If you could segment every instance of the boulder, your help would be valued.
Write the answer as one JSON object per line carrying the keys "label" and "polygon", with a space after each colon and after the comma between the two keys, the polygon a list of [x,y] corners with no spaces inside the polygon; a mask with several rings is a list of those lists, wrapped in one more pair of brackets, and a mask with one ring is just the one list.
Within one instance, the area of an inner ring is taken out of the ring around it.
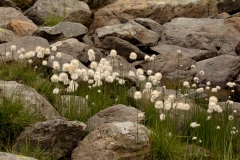
{"label": "boulder", "polygon": [[[25,50],[25,52],[34,51],[37,46],[40,46],[45,48],[49,46],[49,44],[47,40],[40,37],[32,36],[24,36],[26,37],[19,38],[7,43],[1,44],[0,45],[0,53],[1,55],[5,55],[6,52],[11,52],[11,50],[10,46],[12,45],[16,45],[17,49],[18,50],[22,48],[26,49]],[[16,57],[16,54],[15,55]]]}
{"label": "boulder", "polygon": [[[236,79],[233,79],[238,76],[240,72],[239,67],[240,69],[240,57],[238,56],[226,55],[223,55],[215,57],[209,59],[203,60],[196,63],[196,68],[193,69],[192,72],[198,73],[195,75],[199,77],[199,82],[205,84],[206,84],[207,81],[209,81],[214,85],[218,85],[222,87],[222,88],[226,88],[226,83],[228,82],[232,82]],[[201,71],[202,69],[205,73],[204,76],[200,76],[199,72]]]}
{"label": "boulder", "polygon": [[223,0],[222,2],[220,1],[217,6],[218,8],[219,13],[225,12],[230,13],[230,14],[240,10],[240,0]]}
{"label": "boulder", "polygon": [[135,19],[134,20],[134,21],[140,24],[148,29],[153,31],[160,35],[162,34],[163,29],[164,29],[162,25],[151,19],[147,18],[137,18]]}
{"label": "boulder", "polygon": [[14,81],[0,81],[0,89],[4,94],[7,98],[12,98],[17,100],[21,99],[20,100],[24,102],[24,107],[30,111],[30,112],[39,114],[46,119],[51,119],[59,116],[59,114],[56,110],[43,96],[38,93],[32,88],[18,83]]}
{"label": "boulder", "polygon": [[38,0],[32,7],[27,10],[25,15],[28,17],[32,20],[38,25],[43,25],[46,19],[50,19],[55,17],[59,17],[63,19],[63,21],[71,22],[80,23],[84,25],[88,25],[91,21],[91,12],[87,4],[83,2],[76,0],[55,1],[54,1],[50,0]]}
{"label": "boulder", "polygon": [[18,151],[21,147],[27,146],[26,142],[30,141],[28,145],[35,147],[38,146],[45,151],[42,153],[49,156],[53,155],[55,159],[65,158],[63,157],[70,155],[73,149],[77,146],[78,142],[82,140],[84,136],[84,132],[86,128],[86,124],[83,123],[78,121],[69,121],[61,119],[55,119],[46,121],[42,122],[39,122],[29,127],[25,128],[24,132],[21,133],[16,142],[14,145]]}
{"label": "boulder", "polygon": [[78,144],[77,148],[74,149],[72,153],[72,160],[101,160],[106,159],[117,160],[122,159],[135,160],[136,158],[140,160],[147,159],[150,153],[149,136],[150,132],[147,128],[142,125],[136,123],[130,122],[115,122],[109,123],[103,125],[98,129],[91,132],[81,141]]}
{"label": "boulder", "polygon": [[192,49],[181,47],[176,45],[172,45],[159,43],[159,44],[155,46],[150,48],[153,51],[157,52],[159,54],[165,53],[176,54],[179,49],[183,55],[196,61],[198,61],[209,58],[216,56],[217,52],[217,48],[216,50],[211,52],[207,50]]}
{"label": "boulder", "polygon": [[10,7],[17,8],[16,4],[10,0],[1,0],[0,3],[0,7]]}
{"label": "boulder", "polygon": [[87,32],[88,30],[85,26],[79,23],[65,22],[60,22],[60,23],[52,27],[39,27],[39,29],[33,34],[44,38],[50,41],[54,41],[56,42],[58,40],[62,40],[70,38],[75,38],[81,40]]}
{"label": "boulder", "polygon": [[94,29],[105,26],[107,22],[111,21],[111,19],[119,19],[123,23],[131,19],[138,18],[149,18],[161,24],[163,24],[177,17],[189,17],[196,18],[211,17],[217,15],[218,12],[217,7],[217,0],[212,0],[212,3],[209,3],[208,0],[187,0],[183,1],[175,0],[122,0],[115,0],[117,1],[100,9],[94,14],[94,19],[90,29]]}
{"label": "boulder", "polygon": [[215,47],[218,51],[218,55],[225,54],[229,54],[236,55],[235,48],[237,44],[240,39],[240,32],[232,26],[228,24],[226,24],[224,19],[218,19],[202,18],[198,19],[192,18],[176,18],[170,22],[163,25],[165,29],[164,30],[161,37],[163,42],[188,48],[201,49],[205,49],[205,44]]}
{"label": "boulder", "polygon": [[96,129],[101,127],[103,124],[115,122],[127,122],[125,121],[132,122],[137,122],[137,118],[138,120],[138,123],[142,122],[144,119],[144,117],[142,117],[136,118],[138,117],[138,114],[143,114],[145,113],[133,107],[127,106],[120,104],[116,105],[115,105],[108,108],[100,111],[100,112],[88,119],[87,123],[88,129],[88,131],[92,131]]}
{"label": "boulder", "polygon": [[[178,55],[175,51],[175,55],[174,53],[163,53],[159,55],[156,56],[154,61],[145,60],[138,64],[137,67],[140,67],[144,69],[145,70],[151,70],[154,72],[158,72],[162,73],[163,76],[172,79],[174,79],[178,77],[178,69],[180,69],[181,73],[180,75],[183,79],[188,77],[189,79],[189,74],[190,74],[189,70],[191,66],[192,65],[196,63],[196,61],[191,59],[186,56],[182,54]],[[179,58],[179,62],[178,64],[178,60]],[[182,65],[181,67],[178,65]]]}
{"label": "boulder", "polygon": [[110,49],[115,49],[117,52],[117,54],[125,58],[129,61],[131,61],[131,59],[129,57],[131,52],[135,52],[137,55],[137,60],[143,60],[144,58],[145,53],[142,52],[139,48],[132,44],[127,41],[117,37],[109,36],[102,40],[102,44],[101,47],[107,49],[112,50]]}
{"label": "boulder", "polygon": [[96,29],[96,31],[95,31],[99,39],[103,39],[108,36],[113,36],[121,38],[128,41],[133,44],[141,46],[152,46],[156,45],[160,37],[157,33],[150,30],[139,24],[134,21],[130,21],[124,24],[121,24],[109,26],[107,26],[100,28]]}
{"label": "boulder", "polygon": [[30,157],[28,157],[20,155],[12,154],[13,153],[0,152],[0,159],[3,160],[37,160],[37,159]]}
{"label": "boulder", "polygon": [[239,75],[237,80],[235,81],[236,85],[235,91],[237,91],[235,93],[238,97],[239,103],[240,101],[240,75]]}
{"label": "boulder", "polygon": [[26,17],[19,11],[11,7],[0,7],[0,27],[5,28],[7,28],[7,26],[9,23],[9,22],[17,20],[23,21],[27,21],[27,22],[31,23],[33,22]]}
{"label": "boulder", "polygon": [[236,13],[230,16],[235,17],[240,17],[240,12],[238,12]]}
{"label": "boulder", "polygon": [[240,32],[240,17],[233,17],[226,19],[226,21],[225,22],[231,25],[235,28]]}
{"label": "boulder", "polygon": [[8,29],[12,31],[17,35],[20,37],[27,36],[31,36],[38,28],[34,23],[27,21],[17,20],[13,20],[15,21],[10,21],[7,26],[7,30]]}
{"label": "boulder", "polygon": [[18,36],[13,33],[12,31],[2,28],[0,28],[0,45],[1,43],[5,43],[11,41],[12,41],[18,37]]}
{"label": "boulder", "polygon": [[89,63],[88,52],[89,49],[94,49],[96,58],[96,61],[100,61],[101,58],[105,57],[101,52],[100,50],[91,46],[90,46],[78,41],[77,39],[71,38],[66,40],[60,41],[59,41],[51,45],[52,46],[57,46],[58,49],[57,50],[58,52],[65,53],[67,55],[79,60],[81,62],[86,65]]}

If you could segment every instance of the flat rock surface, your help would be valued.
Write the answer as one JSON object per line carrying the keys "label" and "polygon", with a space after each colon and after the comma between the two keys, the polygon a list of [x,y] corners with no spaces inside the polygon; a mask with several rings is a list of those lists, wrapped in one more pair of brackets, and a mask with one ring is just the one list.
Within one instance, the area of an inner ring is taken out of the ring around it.
{"label": "flat rock surface", "polygon": [[[103,110],[98,113],[92,117],[88,119],[87,124],[89,132],[90,131],[92,131],[102,126],[103,124],[115,122],[123,122],[127,121],[132,122],[136,122],[137,120],[138,113],[143,113],[143,112],[133,107],[127,106],[120,104],[113,106]],[[140,122],[144,120],[144,117],[138,119],[138,122]]]}
{"label": "flat rock surface", "polygon": [[240,39],[240,32],[232,26],[228,24],[226,24],[224,19],[218,19],[202,18],[198,19],[192,18],[175,18],[170,22],[163,25],[164,29],[161,38],[163,42],[170,44],[177,45],[182,47],[198,49],[205,49],[206,44],[213,46],[218,50],[218,54],[227,54],[236,55],[235,48],[237,44]]}
{"label": "flat rock surface", "polygon": [[14,81],[0,81],[0,88],[1,90],[7,98],[10,98],[15,97],[13,98],[17,100],[19,99],[23,101],[25,105],[24,106],[25,108],[30,110],[31,112],[40,114],[40,115],[46,119],[51,119],[59,116],[59,114],[56,110],[43,96],[38,93],[32,88],[18,83]]}
{"label": "flat rock surface", "polygon": [[[136,152],[138,149],[138,159],[142,160],[147,159],[148,155],[150,152],[150,148],[148,136],[151,132],[147,128],[142,125],[136,123],[130,122],[114,122],[105,124],[100,128],[89,133],[84,139],[84,140],[79,142],[77,147],[73,150],[72,155],[72,160],[102,160],[106,159],[117,160],[121,159],[136,160]],[[138,138],[136,137],[138,133]]]}

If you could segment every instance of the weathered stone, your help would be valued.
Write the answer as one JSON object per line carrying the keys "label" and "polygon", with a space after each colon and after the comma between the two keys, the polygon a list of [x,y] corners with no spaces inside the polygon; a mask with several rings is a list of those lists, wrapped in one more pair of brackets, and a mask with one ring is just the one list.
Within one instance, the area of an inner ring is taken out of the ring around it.
{"label": "weathered stone", "polygon": [[[214,57],[209,59],[203,60],[196,63],[196,68],[193,69],[192,72],[195,72],[199,78],[199,82],[204,84],[208,81],[210,81],[212,84],[222,86],[220,87],[225,88],[227,82],[231,82],[235,80],[234,78],[238,76],[240,72],[239,67],[240,69],[240,57],[238,56],[226,55],[222,55],[220,56]],[[200,76],[199,72],[201,71],[202,69],[205,73],[204,76]]]}
{"label": "weathered stone", "polygon": [[203,18],[199,19],[191,18],[176,18],[170,22],[163,25],[165,28],[161,37],[165,43],[177,45],[188,48],[203,49],[205,44],[211,45],[215,46],[218,50],[218,54],[227,54],[236,55],[235,48],[237,44],[240,39],[240,32],[230,25],[229,24],[225,24],[224,19],[217,19]]}
{"label": "weathered stone", "polygon": [[[5,55],[6,52],[11,52],[10,46],[12,45],[16,45],[17,49],[18,50],[22,48],[26,49],[25,50],[25,52],[34,51],[35,51],[36,47],[39,46],[43,47],[45,48],[49,46],[49,45],[48,41],[40,37],[32,36],[24,36],[26,37],[19,38],[10,42],[2,44],[0,44],[0,55]],[[15,57],[17,56],[15,52]],[[6,56],[2,57],[5,58],[5,57]]]}
{"label": "weathered stone", "polygon": [[[235,91],[236,89],[236,95],[239,97],[240,97],[240,79],[240,75],[239,75],[237,80],[235,81],[236,85]],[[238,97],[239,101],[240,101],[240,98],[239,99]]]}
{"label": "weathered stone", "polygon": [[228,13],[224,12],[219,14],[218,13],[218,18],[221,19],[226,19],[230,17],[231,17]]}
{"label": "weathered stone", "polygon": [[218,8],[219,13],[225,12],[230,13],[230,14],[240,10],[240,0],[223,0],[222,2],[220,1],[217,6]]}
{"label": "weathered stone", "polygon": [[162,25],[151,19],[147,18],[138,18],[134,19],[134,21],[140,24],[148,29],[149,29],[159,34],[160,36],[162,33],[163,29],[164,29]]}
{"label": "weathered stone", "polygon": [[16,20],[14,21],[9,22],[8,26],[7,24],[7,29],[8,29],[12,31],[20,37],[26,36],[30,36],[39,28],[33,23],[28,21]]}
{"label": "weathered stone", "polygon": [[120,104],[118,104],[103,110],[102,110],[98,113],[92,117],[88,119],[87,123],[88,129],[88,131],[92,131],[96,129],[101,127],[103,124],[115,122],[127,122],[125,121],[133,122],[137,122],[138,119],[138,122],[138,123],[143,121],[144,119],[144,117],[140,117],[138,118],[138,115],[139,113],[144,114],[143,112],[133,107],[127,106]]}
{"label": "weathered stone", "polygon": [[196,61],[198,61],[209,58],[216,56],[217,52],[217,50],[214,54],[214,52],[210,52],[207,50],[192,49],[181,47],[174,45],[163,44],[159,43],[159,44],[155,46],[150,48],[152,50],[158,53],[159,54],[165,53],[176,54],[179,49],[183,55]]}
{"label": "weathered stone", "polygon": [[236,13],[230,16],[235,17],[240,17],[240,12],[239,12],[237,13]]}
{"label": "weathered stone", "polygon": [[36,33],[34,34],[46,39],[50,41],[65,40],[63,39],[74,38],[81,40],[86,33],[87,33],[88,29],[83,25],[79,23],[65,22],[60,22],[60,23],[52,27],[40,27]]}
{"label": "weathered stone", "polygon": [[101,58],[105,57],[98,49],[80,42],[76,39],[72,38],[66,40],[57,42],[56,43],[51,45],[52,46],[56,46],[58,47],[57,51],[65,54],[79,60],[82,63],[87,65],[89,61],[88,54],[88,50],[90,49],[94,49],[96,58],[96,61],[100,61]]}
{"label": "weathered stone", "polygon": [[142,125],[136,123],[130,122],[115,122],[109,123],[103,125],[98,129],[91,132],[83,139],[85,140],[78,142],[78,147],[73,150],[72,155],[72,160],[101,160],[106,159],[117,160],[122,159],[135,160],[136,158],[140,160],[147,159],[150,152],[150,148],[148,136],[151,132],[147,128]]}
{"label": "weathered stone", "polygon": [[0,159],[3,160],[37,160],[37,159],[30,157],[28,157],[20,155],[12,154],[13,153],[0,152]]}
{"label": "weathered stone", "polygon": [[152,46],[156,45],[160,37],[157,33],[150,30],[139,24],[134,21],[129,21],[128,23],[122,24],[117,25],[107,26],[100,28],[96,29],[96,33],[100,39],[103,39],[108,36],[115,36],[121,38],[130,42],[133,44],[144,46]]}
{"label": "weathered stone", "polygon": [[64,22],[65,21],[72,22],[81,23],[84,25],[91,23],[91,12],[87,4],[83,2],[76,0],[55,1],[50,0],[38,0],[34,5],[26,11],[26,16],[33,20],[36,24],[41,25],[45,23],[43,22],[47,19],[54,18],[54,16],[62,17]]}
{"label": "weathered stone", "polygon": [[5,28],[7,28],[7,23],[8,25],[10,21],[20,20],[22,21],[26,21],[31,23],[33,22],[26,17],[19,11],[11,7],[0,7],[0,27]]}
{"label": "weathered stone", "polygon": [[94,20],[91,26],[91,29],[95,29],[101,27],[106,26],[106,23],[112,19],[119,19],[123,23],[131,19],[138,18],[149,18],[161,24],[163,24],[171,20],[176,17],[184,17],[201,18],[205,17],[214,16],[218,14],[217,5],[217,0],[212,0],[210,4],[208,0],[186,0],[182,1],[176,0],[140,0],[136,1],[130,0],[118,0],[114,3],[106,6],[100,9],[96,13],[95,11]]}
{"label": "weathered stone", "polygon": [[226,21],[225,22],[231,25],[235,28],[240,32],[240,17],[233,17],[226,19]]}
{"label": "weathered stone", "polygon": [[71,154],[72,150],[77,146],[78,141],[82,140],[84,136],[84,132],[86,128],[86,124],[83,123],[78,121],[68,121],[61,119],[54,119],[52,120],[45,121],[43,122],[39,122],[29,127],[25,128],[25,131],[21,133],[17,140],[15,144],[15,146],[17,150],[27,145],[26,142],[29,141],[30,145],[34,147],[38,146],[45,151],[43,153],[49,156],[53,155],[55,159],[59,159]]}
{"label": "weathered stone", "polygon": [[[142,67],[145,70],[151,70],[154,72],[161,72],[163,76],[172,79],[177,78],[178,74],[178,69],[182,70],[181,71],[181,78],[186,78],[187,74],[189,79],[189,69],[191,66],[192,65],[196,63],[197,62],[193,60],[182,54],[181,53],[179,57],[176,51],[174,55],[174,53],[163,53],[161,54],[156,56],[154,61],[150,62],[149,60],[145,60],[138,64],[138,67]],[[182,65],[181,67],[178,65]],[[178,61],[179,59],[179,63]]]}
{"label": "weathered stone", "polygon": [[115,49],[117,52],[117,54],[125,58],[129,61],[130,61],[130,59],[129,57],[131,52],[135,52],[137,55],[137,60],[141,60],[143,59],[145,54],[137,47],[134,45],[128,42],[127,41],[117,37],[109,36],[102,41],[102,46],[100,47],[107,49],[112,50],[110,49]]}
{"label": "weathered stone", "polygon": [[12,31],[2,28],[0,28],[0,43],[5,43],[13,40],[17,38],[17,37]]}
{"label": "weathered stone", "polygon": [[43,96],[38,93],[32,88],[18,83],[14,81],[0,81],[0,88],[1,90],[7,98],[13,98],[17,100],[19,100],[19,99],[24,102],[24,107],[30,111],[30,112],[39,114],[46,119],[51,119],[59,116],[59,114],[56,110]]}
{"label": "weathered stone", "polygon": [[94,46],[94,41],[93,43],[92,37],[91,37],[86,34],[85,35],[82,39],[82,41],[86,44],[90,46]]}

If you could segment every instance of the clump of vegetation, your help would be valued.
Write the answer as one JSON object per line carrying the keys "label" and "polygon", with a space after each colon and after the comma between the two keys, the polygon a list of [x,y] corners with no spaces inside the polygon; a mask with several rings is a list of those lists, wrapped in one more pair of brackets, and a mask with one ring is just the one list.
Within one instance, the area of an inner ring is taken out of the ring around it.
{"label": "clump of vegetation", "polygon": [[[67,63],[62,63],[62,53],[57,52],[57,46],[50,48],[37,47],[36,51],[24,53],[23,51],[19,51],[18,58],[10,63],[5,63],[0,69],[0,75],[5,80],[15,80],[28,85],[34,88],[39,92],[47,97],[60,113],[63,116],[71,120],[78,120],[84,122],[93,115],[106,108],[115,104],[120,104],[131,105],[145,112],[146,117],[144,123],[153,133],[149,136],[152,150],[150,159],[206,159],[210,158],[215,159],[239,159],[240,146],[239,135],[239,128],[236,116],[237,111],[233,109],[234,103],[233,99],[235,83],[231,82],[226,83],[229,88],[228,100],[224,107],[220,106],[217,94],[222,87],[212,85],[211,82],[207,82],[204,88],[199,85],[199,77],[204,75],[204,71],[200,71],[191,81],[181,81],[179,77],[181,68],[181,62],[179,61],[178,75],[173,84],[162,81],[162,74],[152,70],[144,70],[140,68],[136,70],[127,70],[123,61],[118,61],[118,56],[116,51],[112,50],[107,58],[102,58],[99,63],[95,61],[95,52],[91,48],[88,52],[90,64],[88,69],[83,68],[79,68],[80,63],[76,58]],[[87,111],[79,111],[79,106],[74,103],[78,96],[84,97],[87,103],[79,101],[81,106],[85,105],[90,109]],[[69,95],[73,97],[63,109],[58,100],[64,95]],[[146,55],[144,60],[154,66],[155,55],[150,56]],[[167,94],[167,88],[176,88],[175,93]],[[129,58],[134,61],[137,57],[136,53],[131,53]],[[198,100],[203,97],[203,92],[208,96],[204,98],[205,102]],[[136,89],[130,93],[129,91],[133,84]],[[0,123],[4,125],[7,121],[5,117]],[[12,52],[16,53],[16,47],[12,47]],[[11,54],[7,52],[6,56],[11,58]],[[9,140],[17,135],[14,133]],[[12,130],[20,131],[17,127]],[[51,65],[52,69],[48,68],[47,65]],[[181,55],[181,50],[176,53]],[[191,68],[196,67],[192,64]],[[13,55],[12,53],[12,59],[15,59]]]}

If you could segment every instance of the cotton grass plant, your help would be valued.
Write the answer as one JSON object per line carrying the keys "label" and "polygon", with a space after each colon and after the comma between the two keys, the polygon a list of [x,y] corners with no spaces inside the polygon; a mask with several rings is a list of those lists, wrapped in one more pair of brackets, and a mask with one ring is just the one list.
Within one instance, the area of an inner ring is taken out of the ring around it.
{"label": "cotton grass plant", "polygon": [[[62,115],[70,120],[78,120],[83,122],[100,111],[115,104],[123,104],[135,107],[140,110],[145,112],[146,115],[137,115],[136,122],[140,116],[146,116],[144,123],[152,132],[150,136],[151,152],[149,159],[206,159],[211,157],[214,159],[239,159],[239,152],[240,150],[237,117],[235,117],[236,112],[232,108],[234,101],[233,97],[234,83],[230,82],[226,84],[229,86],[229,100],[226,104],[225,111],[220,107],[217,96],[221,88],[213,85],[209,81],[204,88],[199,86],[199,77],[204,75],[204,71],[200,71],[191,81],[184,80],[180,77],[181,65],[181,61],[178,62],[179,66],[178,74],[176,80],[172,83],[163,79],[162,74],[153,70],[149,70],[150,66],[144,70],[140,68],[131,71],[132,63],[128,71],[115,50],[111,50],[109,56],[97,62],[94,50],[90,49],[88,55],[90,63],[88,68],[80,68],[80,62],[76,59],[71,60],[70,62],[62,63],[62,54],[58,52],[57,47],[53,46],[52,48],[47,48],[37,47],[35,51],[31,52],[22,52],[15,49],[17,58],[13,61],[3,64],[0,73],[4,80],[14,80],[31,86],[45,96]],[[155,55],[145,56],[145,61],[149,61],[151,66],[155,64]],[[137,54],[132,52],[128,55],[133,63],[137,58]],[[67,104],[60,103],[65,95],[68,99]],[[173,92],[168,91],[169,86],[177,90]],[[78,101],[81,96],[85,101]],[[198,100],[204,98],[204,103]],[[207,97],[202,98],[205,93]],[[197,150],[199,154],[193,153]],[[188,68],[196,67],[193,65]],[[196,148],[201,146],[203,149]],[[47,66],[51,65],[52,69]],[[177,54],[181,54],[179,50]],[[136,158],[139,156],[137,152]],[[208,152],[204,151],[205,148]]]}

